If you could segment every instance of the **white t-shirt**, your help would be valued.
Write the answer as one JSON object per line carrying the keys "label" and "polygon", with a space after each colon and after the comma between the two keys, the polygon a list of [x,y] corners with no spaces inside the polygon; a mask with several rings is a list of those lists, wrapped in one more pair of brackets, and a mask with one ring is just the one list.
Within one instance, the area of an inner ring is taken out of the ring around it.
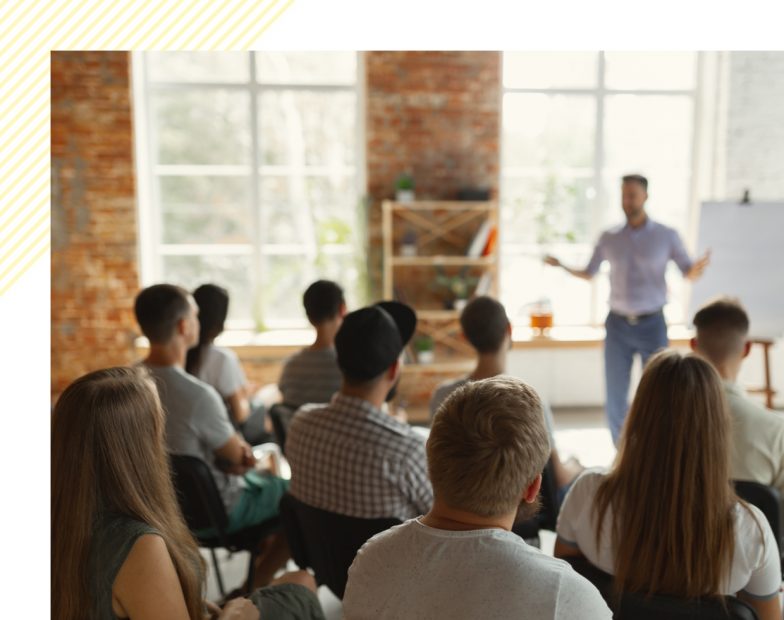
{"label": "white t-shirt", "polygon": [[348,620],[422,619],[437,620],[530,618],[538,620],[563,619],[610,619],[612,614],[596,588],[564,562],[547,555],[527,544],[517,535],[497,528],[465,531],[450,531],[431,528],[414,519],[375,536],[360,549],[350,569],[343,604],[344,617]]}
{"label": "white t-shirt", "polygon": [[[752,505],[748,511],[738,503],[734,509],[735,527],[735,551],[729,577],[722,586],[722,595],[736,595],[740,590],[759,598],[768,598],[779,591],[782,579],[778,547],[769,524],[761,511]],[[595,535],[595,515],[593,509],[594,497],[600,483],[606,474],[598,470],[587,470],[575,481],[565,498],[561,508],[556,529],[558,536],[563,542],[577,546],[589,562],[608,573],[614,574],[614,551],[610,536],[613,520],[610,507],[602,525],[601,545],[597,549]]]}
{"label": "white t-shirt", "polygon": [[223,399],[227,399],[247,383],[244,373],[237,355],[233,350],[211,344],[204,348],[201,365],[196,377],[215,388]]}

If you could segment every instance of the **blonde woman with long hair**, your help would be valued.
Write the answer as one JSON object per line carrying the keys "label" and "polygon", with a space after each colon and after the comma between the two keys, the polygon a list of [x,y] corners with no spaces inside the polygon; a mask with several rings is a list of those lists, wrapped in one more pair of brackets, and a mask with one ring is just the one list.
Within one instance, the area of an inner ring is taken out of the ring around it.
{"label": "blonde woman with long hair", "polygon": [[143,368],[111,368],[84,375],[65,390],[55,406],[52,419],[51,500],[51,601],[52,617],[66,620],[130,618],[134,620],[202,620],[208,616],[226,620],[267,619],[288,617],[323,618],[315,595],[307,589],[315,587],[310,577],[299,573],[284,579],[285,584],[259,590],[248,599],[233,599],[221,610],[203,600],[204,562],[179,510],[170,476],[164,436],[164,415],[154,383]]}
{"label": "blonde woman with long hair", "polygon": [[738,499],[732,487],[729,470],[729,415],[721,381],[713,367],[702,358],[666,350],[651,358],[644,371],[624,427],[621,444],[614,466],[607,474],[596,470],[585,472],[575,483],[563,503],[557,527],[556,557],[583,556],[596,567],[614,576],[616,590],[688,598],[735,595],[753,606],[761,620],[780,620],[781,567],[777,544],[762,512]]}

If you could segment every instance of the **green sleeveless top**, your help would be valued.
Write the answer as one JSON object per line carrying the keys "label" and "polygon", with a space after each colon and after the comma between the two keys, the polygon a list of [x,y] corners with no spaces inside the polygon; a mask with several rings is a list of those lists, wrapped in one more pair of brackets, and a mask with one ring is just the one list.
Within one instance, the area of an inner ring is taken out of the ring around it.
{"label": "green sleeveless top", "polygon": [[90,547],[88,571],[88,582],[89,592],[92,600],[91,620],[118,619],[112,608],[112,587],[118,573],[138,537],[148,534],[160,534],[157,530],[144,523],[135,520],[124,515],[111,514],[98,518],[93,533],[93,539]]}

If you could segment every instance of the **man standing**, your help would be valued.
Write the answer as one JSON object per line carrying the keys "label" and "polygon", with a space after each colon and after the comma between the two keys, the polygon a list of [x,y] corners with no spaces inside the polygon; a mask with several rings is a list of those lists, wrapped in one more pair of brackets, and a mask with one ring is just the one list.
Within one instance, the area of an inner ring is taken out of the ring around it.
{"label": "man standing", "polygon": [[549,265],[562,267],[574,276],[589,280],[597,273],[602,262],[606,259],[610,264],[610,311],[605,322],[606,332],[605,349],[606,411],[613,441],[617,444],[628,407],[628,394],[633,356],[639,353],[643,366],[651,354],[668,345],[667,330],[663,313],[667,290],[665,278],[667,263],[672,259],[687,279],[694,280],[700,276],[709,262],[709,252],[696,261],[691,260],[678,233],[673,229],[650,219],[645,210],[648,180],[640,175],[627,175],[622,178],[622,205],[627,223],[604,232],[599,239],[589,263],[583,271],[564,266],[556,257],[548,256],[544,260]]}

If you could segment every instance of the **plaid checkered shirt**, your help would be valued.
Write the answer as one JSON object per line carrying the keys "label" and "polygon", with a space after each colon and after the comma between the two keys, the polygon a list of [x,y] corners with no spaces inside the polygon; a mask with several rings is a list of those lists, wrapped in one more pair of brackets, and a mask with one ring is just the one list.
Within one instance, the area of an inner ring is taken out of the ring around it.
{"label": "plaid checkered shirt", "polygon": [[425,439],[410,428],[364,400],[337,392],[329,405],[306,405],[299,409],[293,419],[287,436],[286,453],[292,472],[290,491],[300,501],[320,509],[345,515],[363,518],[391,517],[405,520],[426,513],[432,505],[433,495],[426,464]]}

